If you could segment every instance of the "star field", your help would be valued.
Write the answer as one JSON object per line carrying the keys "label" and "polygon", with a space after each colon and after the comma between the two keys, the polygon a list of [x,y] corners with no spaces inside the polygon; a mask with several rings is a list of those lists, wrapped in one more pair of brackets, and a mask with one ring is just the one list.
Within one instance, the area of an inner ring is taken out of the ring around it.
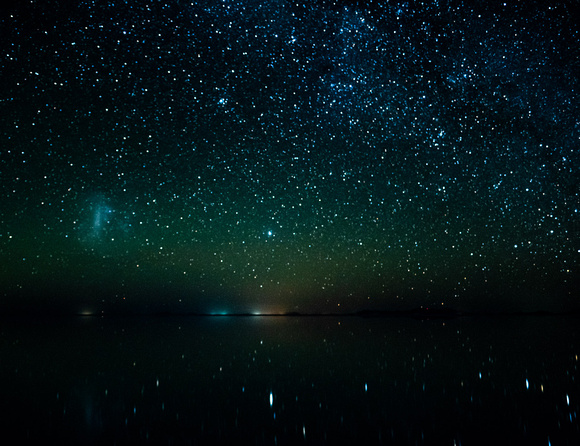
{"label": "star field", "polygon": [[79,311],[154,309],[213,312],[329,312],[438,306],[467,310],[560,310],[578,306],[579,148],[580,34],[572,2],[416,2],[223,2],[24,2],[3,9],[0,18],[0,257],[0,291],[7,306],[56,307]]}

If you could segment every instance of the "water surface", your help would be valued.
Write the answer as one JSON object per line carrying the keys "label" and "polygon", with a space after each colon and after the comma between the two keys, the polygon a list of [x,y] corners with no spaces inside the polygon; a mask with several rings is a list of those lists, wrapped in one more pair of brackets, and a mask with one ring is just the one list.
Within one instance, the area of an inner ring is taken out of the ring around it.
{"label": "water surface", "polygon": [[580,391],[578,370],[580,349],[578,318],[555,316],[466,317],[426,320],[407,317],[166,317],[97,318],[93,317],[0,320],[0,402],[2,431],[28,442],[49,439],[68,442],[120,444],[147,442],[166,444],[231,443],[238,440],[253,444],[313,444],[347,442],[362,444],[554,444],[580,444],[578,416]]}

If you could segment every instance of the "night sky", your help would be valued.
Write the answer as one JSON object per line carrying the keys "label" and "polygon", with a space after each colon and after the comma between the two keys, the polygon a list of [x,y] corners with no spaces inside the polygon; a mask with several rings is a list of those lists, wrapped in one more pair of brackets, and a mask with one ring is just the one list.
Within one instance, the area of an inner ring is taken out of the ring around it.
{"label": "night sky", "polygon": [[349,312],[367,309],[399,310],[421,306],[472,311],[560,311],[579,307],[579,268],[580,32],[576,1],[474,2],[220,1],[17,2],[0,10],[0,308],[89,313],[159,311],[223,313]]}

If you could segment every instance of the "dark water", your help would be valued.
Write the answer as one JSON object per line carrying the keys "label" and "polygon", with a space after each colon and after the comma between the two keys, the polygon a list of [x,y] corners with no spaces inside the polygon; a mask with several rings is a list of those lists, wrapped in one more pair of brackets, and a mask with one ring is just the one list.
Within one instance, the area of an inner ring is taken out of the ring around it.
{"label": "dark water", "polygon": [[502,444],[580,445],[578,414],[580,401],[579,367],[580,343],[578,318],[555,316],[519,316],[515,317],[469,317],[429,320],[408,318],[310,317],[205,317],[86,318],[0,321],[0,391],[1,427],[4,435],[15,435],[20,443],[51,439],[67,443],[93,443],[120,444],[144,442],[167,444],[243,443],[258,444]]}

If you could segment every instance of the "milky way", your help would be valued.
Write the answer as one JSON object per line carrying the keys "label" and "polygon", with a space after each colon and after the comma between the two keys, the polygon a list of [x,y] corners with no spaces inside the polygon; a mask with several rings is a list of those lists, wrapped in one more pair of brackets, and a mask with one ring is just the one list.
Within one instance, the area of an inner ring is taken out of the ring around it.
{"label": "milky way", "polygon": [[225,312],[332,312],[429,306],[473,310],[559,310],[578,306],[579,111],[580,34],[572,2],[486,2],[475,6],[465,2],[349,2],[225,1],[215,2],[28,2],[4,8],[0,19],[0,256],[1,290],[7,306],[108,309]]}

